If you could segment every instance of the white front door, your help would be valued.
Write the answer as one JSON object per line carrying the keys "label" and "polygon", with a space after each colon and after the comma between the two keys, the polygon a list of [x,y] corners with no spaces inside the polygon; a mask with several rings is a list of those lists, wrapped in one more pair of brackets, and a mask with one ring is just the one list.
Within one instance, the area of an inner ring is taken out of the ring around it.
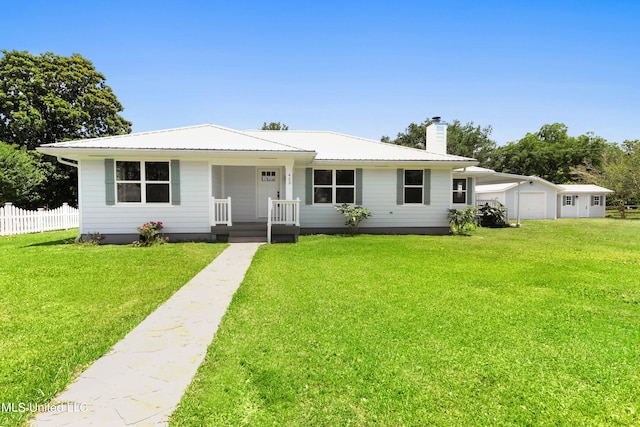
{"label": "white front door", "polygon": [[270,169],[258,169],[257,174],[257,195],[258,201],[257,199],[258,218],[266,218],[268,213],[268,198],[275,199],[279,199],[280,179],[279,174],[280,174],[279,170],[274,168]]}
{"label": "white front door", "polygon": [[576,207],[578,211],[578,217],[581,218],[588,218],[589,216],[589,204],[587,201],[585,196],[584,195],[581,199],[576,196],[576,202],[577,206]]}

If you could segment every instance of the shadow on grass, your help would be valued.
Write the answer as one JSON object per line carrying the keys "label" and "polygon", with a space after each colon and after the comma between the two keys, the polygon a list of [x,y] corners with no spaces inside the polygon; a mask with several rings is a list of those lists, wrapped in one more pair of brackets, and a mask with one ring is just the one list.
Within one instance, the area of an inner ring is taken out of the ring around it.
{"label": "shadow on grass", "polygon": [[41,242],[23,246],[23,248],[30,247],[48,246],[65,245],[74,244],[75,239],[74,238],[71,238],[67,239],[61,239],[44,242]]}
{"label": "shadow on grass", "polygon": [[640,217],[635,217],[637,216],[632,217],[622,218],[614,216],[607,216],[606,218],[608,219],[626,221],[636,221],[640,220]]}

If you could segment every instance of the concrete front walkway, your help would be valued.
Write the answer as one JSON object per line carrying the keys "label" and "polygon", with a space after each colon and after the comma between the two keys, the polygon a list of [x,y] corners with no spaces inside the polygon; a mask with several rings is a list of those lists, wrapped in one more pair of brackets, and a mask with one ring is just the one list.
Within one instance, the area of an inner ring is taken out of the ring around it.
{"label": "concrete front walkway", "polygon": [[208,266],[197,275],[111,349],[107,354],[98,360],[52,402],[50,411],[38,414],[31,422],[32,426],[147,426],[166,425],[166,421],[177,405],[203,359],[231,299],[242,280],[260,243],[233,243]]}

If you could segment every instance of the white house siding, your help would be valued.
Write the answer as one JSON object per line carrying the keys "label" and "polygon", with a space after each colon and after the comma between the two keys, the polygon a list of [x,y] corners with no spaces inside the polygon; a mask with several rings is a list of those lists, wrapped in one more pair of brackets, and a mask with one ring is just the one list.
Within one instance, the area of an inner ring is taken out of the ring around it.
{"label": "white house siding", "polygon": [[222,168],[222,166],[218,165],[211,165],[212,172],[211,177],[212,182],[211,189],[212,187],[212,192],[211,196],[217,198],[223,198]]}
{"label": "white house siding", "polygon": [[232,218],[233,222],[251,222],[256,221],[257,210],[256,201],[256,179],[256,167],[252,166],[224,166],[224,183],[225,193],[224,197],[231,197],[232,203]]}
{"label": "white house siding", "polygon": [[[557,198],[557,205],[558,217],[563,218],[578,218],[582,217],[595,218],[604,218],[606,215],[606,195],[602,194],[587,194],[583,193],[579,194],[564,193],[560,193]],[[591,206],[591,198],[595,195],[601,196],[601,206]],[[574,205],[563,205],[564,196],[571,196],[574,201]]]}
{"label": "white house siding", "polygon": [[[431,205],[396,205],[397,194],[397,168],[363,168],[362,201],[362,206],[372,211],[374,215],[362,223],[361,227],[448,227],[447,211],[451,205],[451,183],[452,175],[450,169],[437,169],[431,168]],[[344,217],[336,211],[333,204],[327,204],[305,205],[305,168],[295,168],[294,172],[293,189],[294,197],[300,198],[300,222],[301,228],[327,228],[344,227]],[[323,165],[322,168],[342,169],[346,166],[328,166]]]}
{"label": "white house siding", "polygon": [[[169,233],[203,233],[210,232],[209,213],[209,166],[208,162],[180,161],[180,193],[181,201],[180,205],[117,205],[107,206],[105,198],[105,183],[104,158],[95,160],[81,160],[79,166],[82,218],[80,234],[99,232],[103,234],[137,234],[136,227],[150,221],[162,221],[165,227],[164,232]],[[145,159],[130,159],[143,161]]]}

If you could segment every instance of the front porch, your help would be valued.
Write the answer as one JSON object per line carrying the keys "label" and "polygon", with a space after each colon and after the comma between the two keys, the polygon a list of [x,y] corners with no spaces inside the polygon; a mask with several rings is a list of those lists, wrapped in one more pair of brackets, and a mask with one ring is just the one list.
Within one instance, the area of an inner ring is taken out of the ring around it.
{"label": "front porch", "polygon": [[216,241],[251,241],[278,242],[296,242],[300,231],[300,201],[293,198],[293,161],[281,163],[278,159],[265,159],[258,165],[234,164],[211,164],[211,187],[210,220],[212,239]]}
{"label": "front porch", "polygon": [[267,218],[263,221],[233,221],[232,197],[224,199],[211,198],[211,217],[212,221],[211,228],[212,240],[220,242],[238,242],[259,241],[271,243],[282,242],[296,243],[298,238],[300,232],[299,209],[300,200],[273,200],[267,197]]}

